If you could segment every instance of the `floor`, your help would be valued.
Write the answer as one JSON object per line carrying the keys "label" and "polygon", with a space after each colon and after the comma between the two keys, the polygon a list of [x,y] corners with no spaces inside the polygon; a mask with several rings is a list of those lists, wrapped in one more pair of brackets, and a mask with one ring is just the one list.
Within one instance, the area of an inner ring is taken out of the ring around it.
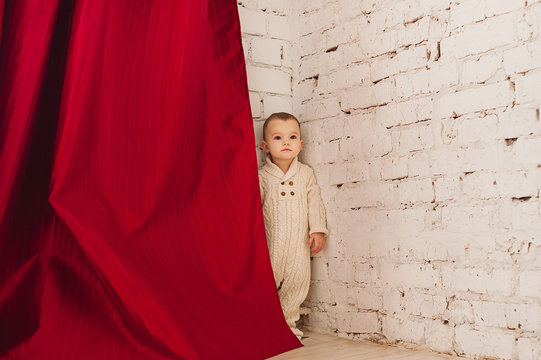
{"label": "floor", "polygon": [[321,334],[312,332],[304,332],[308,337],[301,340],[304,347],[293,350],[271,358],[269,360],[287,360],[291,359],[300,360],[304,359],[308,360],[435,360],[452,359],[456,360],[461,358],[437,353],[425,350],[411,350],[400,347],[380,345],[367,341],[355,341],[334,336]]}

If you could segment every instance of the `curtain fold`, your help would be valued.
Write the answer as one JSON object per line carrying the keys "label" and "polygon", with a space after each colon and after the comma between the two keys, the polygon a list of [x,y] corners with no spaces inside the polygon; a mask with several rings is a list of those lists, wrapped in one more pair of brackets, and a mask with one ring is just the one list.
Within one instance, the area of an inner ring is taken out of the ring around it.
{"label": "curtain fold", "polygon": [[0,0],[0,355],[7,358],[262,359],[301,346],[284,321],[268,257],[260,201],[253,133],[236,1],[118,0]]}

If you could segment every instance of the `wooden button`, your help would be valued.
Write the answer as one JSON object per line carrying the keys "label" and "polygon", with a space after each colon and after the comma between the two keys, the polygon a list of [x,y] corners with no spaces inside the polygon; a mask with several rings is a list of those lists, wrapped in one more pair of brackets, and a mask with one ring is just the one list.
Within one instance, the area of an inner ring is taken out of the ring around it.
{"label": "wooden button", "polygon": [[286,193],[285,192],[281,192],[281,195],[284,196],[285,196]]}
{"label": "wooden button", "polygon": [[281,185],[284,185],[286,183],[282,182],[281,181]]}
{"label": "wooden button", "polygon": [[292,195],[294,195],[294,192],[292,191],[289,193]]}
{"label": "wooden button", "polygon": [[294,183],[291,181],[289,181],[289,185],[293,185]]}

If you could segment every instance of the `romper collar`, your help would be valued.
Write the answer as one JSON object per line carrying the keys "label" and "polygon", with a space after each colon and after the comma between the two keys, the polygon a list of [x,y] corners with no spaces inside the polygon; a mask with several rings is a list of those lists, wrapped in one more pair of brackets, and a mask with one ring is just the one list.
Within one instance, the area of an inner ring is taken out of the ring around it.
{"label": "romper collar", "polygon": [[271,161],[270,156],[266,156],[266,163],[263,167],[263,169],[272,175],[284,181],[290,178],[296,174],[298,169],[299,165],[297,157],[295,157],[289,167],[288,171],[284,174],[280,168],[275,164]]}

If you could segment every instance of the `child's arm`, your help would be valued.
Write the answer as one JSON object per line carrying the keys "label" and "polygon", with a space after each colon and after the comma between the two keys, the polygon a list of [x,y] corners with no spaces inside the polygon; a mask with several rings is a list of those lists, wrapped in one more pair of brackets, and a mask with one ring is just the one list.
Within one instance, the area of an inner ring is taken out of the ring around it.
{"label": "child's arm", "polygon": [[309,242],[309,247],[311,247],[314,243],[314,247],[312,249],[312,254],[315,254],[322,250],[325,246],[325,238],[323,233],[317,232],[318,233],[313,233],[310,235]]}
{"label": "child's arm", "polygon": [[313,254],[317,253],[323,249],[325,245],[325,237],[328,233],[326,222],[326,217],[325,210],[321,196],[319,187],[312,169],[310,171],[307,187],[308,215],[310,237],[309,242],[310,247],[314,244],[312,251]]}

